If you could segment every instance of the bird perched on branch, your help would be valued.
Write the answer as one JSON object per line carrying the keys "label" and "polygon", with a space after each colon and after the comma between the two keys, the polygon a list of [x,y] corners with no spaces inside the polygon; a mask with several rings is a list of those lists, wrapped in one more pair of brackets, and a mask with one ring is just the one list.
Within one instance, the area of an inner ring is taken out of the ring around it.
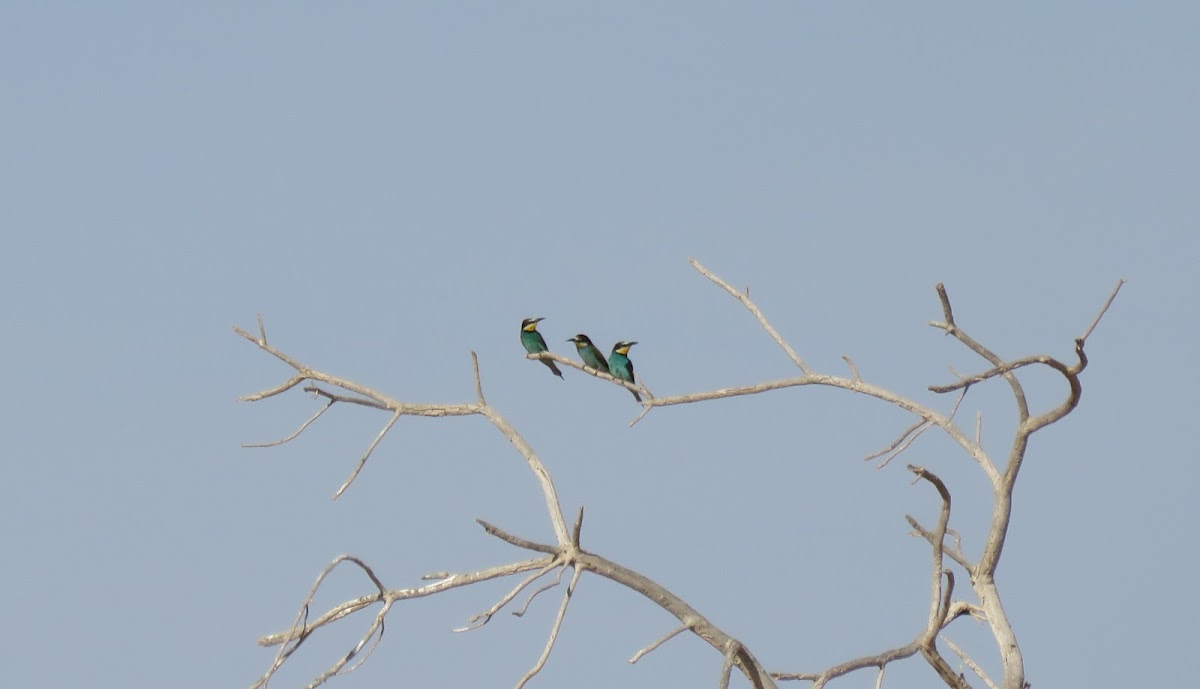
{"label": "bird perched on branch", "polygon": [[608,363],[603,355],[586,334],[580,333],[566,341],[574,343],[581,358],[585,365],[594,369],[607,373],[609,372],[609,368]]}
{"label": "bird perched on branch", "polygon": [[[638,343],[634,341],[621,341],[614,345],[608,361],[609,373],[619,379],[631,383],[635,383],[634,367],[627,355],[631,347]],[[630,391],[639,403],[642,401],[640,395],[635,391]]]}
{"label": "bird perched on branch", "polygon": [[[527,352],[534,354],[549,351],[543,336],[537,330],[537,324],[545,318],[537,318],[527,318],[522,321],[520,337],[521,343]],[[545,359],[540,361],[549,368],[554,375],[563,378],[562,373],[552,360]]]}

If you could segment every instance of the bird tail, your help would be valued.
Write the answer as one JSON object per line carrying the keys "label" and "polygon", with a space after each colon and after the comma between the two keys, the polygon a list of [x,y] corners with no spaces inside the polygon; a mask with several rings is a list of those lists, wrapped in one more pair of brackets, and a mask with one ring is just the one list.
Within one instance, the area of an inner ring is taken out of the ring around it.
{"label": "bird tail", "polygon": [[637,402],[640,403],[642,402],[642,399],[639,394],[635,391],[631,391]]}
{"label": "bird tail", "polygon": [[548,367],[552,372],[554,374],[560,378],[565,380],[561,371],[556,365],[555,362],[548,360],[542,360]]}

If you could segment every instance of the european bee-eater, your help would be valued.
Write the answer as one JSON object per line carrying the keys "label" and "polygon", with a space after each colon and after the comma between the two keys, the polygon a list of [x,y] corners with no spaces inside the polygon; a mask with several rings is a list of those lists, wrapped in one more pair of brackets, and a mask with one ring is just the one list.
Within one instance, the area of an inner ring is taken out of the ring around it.
{"label": "european bee-eater", "polygon": [[566,341],[574,343],[581,358],[585,365],[602,372],[609,373],[609,368],[608,363],[599,349],[595,346],[587,335],[580,333]]}
{"label": "european bee-eater", "polygon": [[[544,339],[537,329],[537,323],[545,319],[540,318],[527,318],[522,321],[520,337],[521,343],[527,352],[532,353],[547,352],[548,348]],[[540,360],[558,377],[563,378],[562,373],[552,360]]]}
{"label": "european bee-eater", "polygon": [[[608,361],[609,373],[619,379],[631,383],[635,383],[634,367],[627,355],[631,347],[638,343],[634,341],[630,342],[622,341],[614,345]],[[640,395],[635,391],[630,391],[639,403],[642,401]]]}

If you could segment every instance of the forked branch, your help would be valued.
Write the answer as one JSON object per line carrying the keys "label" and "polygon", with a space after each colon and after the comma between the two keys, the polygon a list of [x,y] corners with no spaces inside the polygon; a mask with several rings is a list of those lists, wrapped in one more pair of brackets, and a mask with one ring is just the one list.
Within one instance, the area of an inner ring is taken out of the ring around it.
{"label": "forked branch", "polygon": [[[362,470],[369,457],[401,416],[483,416],[519,451],[541,487],[555,536],[553,545],[517,537],[479,519],[486,532],[517,547],[541,554],[538,558],[463,574],[443,573],[434,583],[415,589],[385,589],[368,566],[347,555],[335,560],[318,579],[290,630],[263,638],[259,643],[281,647],[269,671],[254,686],[263,688],[278,668],[316,630],[380,603],[380,609],[354,647],[313,681],[312,687],[360,662],[381,638],[385,614],[398,602],[488,580],[531,572],[489,609],[472,617],[461,631],[480,627],[540,578],[557,567],[560,579],[568,566],[573,572],[541,656],[516,686],[520,689],[544,667],[561,629],[571,596],[585,570],[630,588],[674,615],[681,624],[630,658],[632,663],[680,633],[688,631],[710,644],[724,659],[719,685],[725,687],[735,666],[756,689],[774,688],[774,679],[810,680],[818,689],[834,678],[868,667],[878,668],[876,687],[882,685],[886,664],[921,653],[946,685],[959,689],[970,687],[963,676],[955,673],[935,647],[940,632],[960,616],[969,615],[988,621],[1004,667],[1003,689],[1024,689],[1024,672],[1021,654],[995,585],[994,574],[1008,529],[1013,486],[1024,458],[1029,435],[1069,414],[1078,404],[1081,393],[1079,375],[1087,365],[1084,345],[1124,284],[1120,281],[1098,314],[1074,344],[1078,362],[1070,366],[1043,354],[1005,361],[958,326],[944,285],[936,285],[944,320],[932,323],[987,361],[991,368],[948,385],[930,387],[935,392],[962,391],[948,414],[865,381],[849,356],[844,358],[851,371],[851,378],[816,373],[788,344],[744,290],[737,290],[693,259],[695,270],[742,303],[801,372],[800,376],[738,387],[656,398],[644,385],[633,385],[550,352],[526,356],[531,359],[551,360],[644,395],[643,409],[634,424],[651,409],[813,385],[832,387],[871,396],[915,416],[914,422],[889,445],[867,459],[885,457],[881,466],[905,450],[927,429],[937,427],[968,453],[988,477],[995,497],[992,520],[980,560],[973,564],[963,552],[956,532],[949,531],[950,493],[941,479],[922,467],[908,466],[914,475],[936,487],[943,501],[937,524],[931,531],[905,517],[932,548],[929,615],[921,632],[909,644],[874,655],[858,658],[817,673],[769,673],[744,645],[712,624],[679,597],[642,575],[580,547],[581,514],[569,530],[548,471],[526,441],[484,398],[477,355],[471,354],[476,401],[458,404],[418,404],[403,402],[348,380],[305,366],[269,344],[260,316],[258,336],[235,327],[237,333],[292,368],[295,374],[279,385],[242,398],[257,402],[286,392],[309,380],[317,384],[303,388],[328,401],[292,434],[265,447],[293,441],[338,401],[388,411],[390,417],[335,496],[342,494]],[[955,415],[969,387],[999,377],[1008,382],[1018,408],[1018,424],[1012,447],[1002,468],[982,449],[977,432],[972,439],[955,423]],[[318,587],[333,567],[345,560],[361,566],[375,586],[376,592],[339,604],[310,623],[307,610]],[[1065,377],[1071,389],[1066,401],[1039,416],[1031,416],[1017,371],[1032,364],[1050,367]],[[980,605],[953,600],[955,574],[942,566],[945,555],[967,570]],[[962,650],[946,642],[991,688],[994,684]],[[550,587],[536,589],[525,604]],[[944,541],[953,532],[953,545]]]}

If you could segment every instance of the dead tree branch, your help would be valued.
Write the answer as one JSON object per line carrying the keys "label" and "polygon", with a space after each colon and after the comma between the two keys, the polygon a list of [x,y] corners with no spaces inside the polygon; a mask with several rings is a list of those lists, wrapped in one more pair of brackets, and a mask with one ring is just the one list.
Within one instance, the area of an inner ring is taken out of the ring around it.
{"label": "dead tree branch", "polygon": [[[476,401],[462,404],[417,404],[400,401],[365,386],[303,365],[268,343],[261,317],[257,336],[235,327],[235,332],[290,367],[294,374],[281,384],[241,398],[253,402],[275,397],[310,380],[317,384],[303,388],[328,401],[289,437],[255,446],[274,446],[294,440],[338,401],[388,411],[391,415],[334,497],[340,496],[359,475],[369,457],[401,416],[483,416],[518,450],[540,485],[555,536],[554,544],[537,543],[508,533],[482,520],[478,521],[488,534],[542,557],[460,574],[441,573],[433,584],[413,589],[386,589],[366,564],[347,555],[334,560],[319,577],[290,630],[260,638],[260,645],[280,645],[274,663],[254,687],[264,687],[280,666],[317,630],[377,604],[381,607],[353,648],[308,685],[313,688],[336,674],[352,671],[351,660],[364,660],[382,636],[385,617],[395,603],[493,579],[532,572],[485,612],[473,616],[462,630],[478,628],[551,569],[573,570],[541,656],[516,686],[520,689],[543,669],[554,646],[576,585],[585,571],[613,581],[641,594],[676,617],[681,625],[632,656],[632,663],[680,633],[691,631],[724,657],[720,686],[727,687],[734,666],[758,689],[774,688],[776,679],[809,680],[818,689],[834,678],[868,667],[878,668],[877,688],[889,663],[920,653],[947,686],[962,689],[970,687],[961,673],[956,674],[935,646],[940,632],[963,614],[986,620],[996,643],[1004,673],[999,688],[1025,689],[1023,659],[994,580],[1011,516],[1012,492],[1032,433],[1063,418],[1077,407],[1081,396],[1080,375],[1088,363],[1083,346],[1113,302],[1124,281],[1119,282],[1096,317],[1075,342],[1076,364],[1067,364],[1043,354],[1005,361],[958,326],[945,286],[936,285],[944,321],[931,323],[985,360],[991,368],[948,385],[929,387],[934,393],[962,392],[948,414],[864,380],[850,357],[843,356],[852,374],[850,378],[821,374],[812,369],[770,323],[745,290],[737,290],[693,259],[690,264],[702,275],[739,301],[754,317],[803,375],[753,385],[655,398],[644,385],[633,385],[549,351],[525,357],[550,360],[644,395],[643,408],[635,423],[652,409],[814,385],[837,388],[873,397],[911,414],[916,420],[896,440],[867,459],[885,456],[881,466],[907,449],[927,429],[937,427],[963,449],[987,476],[994,493],[991,522],[982,553],[974,564],[963,552],[957,533],[949,529],[951,497],[943,481],[923,467],[908,466],[918,479],[934,485],[942,500],[936,528],[928,530],[906,515],[913,528],[932,548],[929,614],[921,632],[908,644],[871,656],[851,660],[818,673],[769,673],[743,644],[717,627],[682,599],[646,577],[579,546],[583,511],[569,530],[549,472],[527,442],[484,398],[477,355],[471,354]],[[1002,377],[1008,384],[1019,412],[1014,441],[1002,466],[982,449],[978,429],[971,439],[954,420],[969,387]],[[359,565],[377,589],[373,593],[340,603],[309,623],[309,605],[325,577],[342,561]],[[1039,415],[1031,414],[1017,371],[1031,365],[1045,365],[1063,376],[1070,387],[1066,399]],[[953,599],[955,576],[942,562],[947,556],[967,571],[979,605]],[[947,640],[949,646],[991,689],[997,687],[964,652]],[[534,590],[525,604],[550,587]],[[953,546],[944,541],[952,533]]]}
{"label": "dead tree branch", "polygon": [[[243,398],[249,401],[263,400],[292,388],[308,379],[350,394],[345,394],[315,387],[307,388],[328,401],[323,409],[343,401],[391,412],[391,417],[369,447],[336,495],[341,495],[354,480],[380,442],[401,416],[483,416],[519,451],[541,486],[556,539],[554,544],[539,543],[515,536],[485,521],[477,520],[487,533],[520,548],[543,554],[538,558],[463,574],[438,573],[435,583],[412,589],[385,589],[370,575],[380,589],[377,593],[346,601],[325,612],[316,621],[308,622],[308,607],[324,575],[304,602],[302,615],[290,630],[260,638],[261,646],[282,646],[275,662],[254,687],[264,687],[282,664],[315,631],[381,602],[381,608],[355,647],[310,683],[313,688],[335,675],[349,671],[347,664],[358,656],[372,639],[378,640],[386,614],[398,602],[526,572],[532,572],[490,609],[472,618],[462,630],[480,627],[537,579],[557,567],[561,573],[569,566],[575,571],[540,659],[517,686],[523,686],[543,668],[560,630],[570,597],[582,573],[587,570],[633,589],[676,616],[689,629],[724,654],[726,648],[737,648],[733,663],[757,689],[770,689],[776,685],[764,668],[745,647],[711,623],[678,597],[645,577],[597,555],[583,551],[579,545],[583,514],[582,508],[571,530],[567,526],[550,474],[524,438],[484,399],[477,357],[472,351],[472,364],[477,402],[458,404],[416,404],[404,402],[348,380],[308,367],[266,343],[265,336],[256,337],[235,327],[237,333],[293,368],[297,374],[284,385]],[[288,439],[298,436],[321,415],[317,413]],[[631,387],[603,373],[589,370],[590,374]],[[635,387],[649,399],[654,399],[644,387]],[[561,361],[566,365],[584,369],[573,362]],[[549,587],[543,587],[532,594],[529,600]]]}

